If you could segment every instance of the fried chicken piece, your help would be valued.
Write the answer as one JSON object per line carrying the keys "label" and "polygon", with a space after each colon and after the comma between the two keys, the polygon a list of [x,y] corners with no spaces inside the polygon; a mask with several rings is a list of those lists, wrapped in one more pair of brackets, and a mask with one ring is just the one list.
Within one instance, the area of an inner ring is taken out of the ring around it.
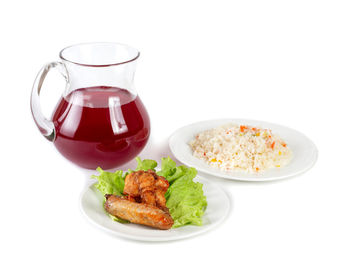
{"label": "fried chicken piece", "polygon": [[157,175],[152,169],[147,171],[138,171],[128,174],[125,179],[124,194],[126,195],[130,195],[135,198],[140,197],[142,203],[148,204],[156,206],[165,211],[168,212],[166,205],[166,200],[164,196],[169,186],[168,181],[163,177]]}
{"label": "fried chicken piece", "polygon": [[123,193],[125,195],[129,195],[134,197],[139,196],[140,196],[139,187],[139,186],[137,179],[138,175],[139,177],[140,172],[144,172],[142,171],[136,171],[138,172],[133,172],[127,175],[125,179],[125,183]]}
{"label": "fried chicken piece", "polygon": [[174,222],[170,215],[166,212],[154,206],[142,203],[138,203],[127,200],[127,198],[108,194],[104,196],[106,197],[105,207],[106,211],[111,214],[118,217],[129,221],[133,223],[140,224],[163,230],[170,229],[174,223]]}
{"label": "fried chicken piece", "polygon": [[141,197],[142,203],[145,203],[151,205],[156,206],[155,190],[156,190],[155,186],[156,180],[157,175],[152,171],[149,171],[140,173],[139,174],[137,178],[137,181],[139,185],[139,192]]}
{"label": "fried chicken piece", "polygon": [[123,197],[111,195],[106,195],[105,209],[111,214],[118,217],[129,221],[133,223],[141,224],[160,229],[170,229],[174,222],[166,206],[166,200],[164,196],[169,186],[168,182],[164,177],[158,176],[152,169],[147,171],[138,171],[128,174],[125,179],[125,184],[123,194],[126,194]]}
{"label": "fried chicken piece", "polygon": [[157,207],[158,207],[163,210],[168,212],[168,208],[166,207],[166,203],[165,194],[167,190],[169,187],[169,183],[164,177],[160,176],[159,176],[158,177],[155,184],[156,191],[155,189],[155,196]]}

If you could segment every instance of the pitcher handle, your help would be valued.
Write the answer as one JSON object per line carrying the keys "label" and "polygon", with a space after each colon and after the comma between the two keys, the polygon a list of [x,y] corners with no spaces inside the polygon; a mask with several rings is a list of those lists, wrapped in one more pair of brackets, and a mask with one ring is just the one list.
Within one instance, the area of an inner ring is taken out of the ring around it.
{"label": "pitcher handle", "polygon": [[34,119],[37,126],[44,137],[50,141],[54,141],[56,132],[55,130],[54,123],[43,115],[40,104],[40,93],[44,80],[50,69],[54,68],[58,69],[65,79],[67,84],[69,83],[68,72],[65,66],[62,62],[52,62],[45,65],[39,72],[36,78],[32,89],[31,98],[31,107],[32,115]]}

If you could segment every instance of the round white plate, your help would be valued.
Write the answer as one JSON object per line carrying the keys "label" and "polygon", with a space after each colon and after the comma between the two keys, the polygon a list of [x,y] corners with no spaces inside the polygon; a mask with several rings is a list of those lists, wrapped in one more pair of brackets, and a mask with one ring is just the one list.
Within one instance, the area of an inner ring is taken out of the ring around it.
{"label": "round white plate", "polygon": [[190,225],[168,230],[158,230],[145,226],[128,223],[124,224],[114,221],[108,216],[102,205],[104,198],[100,192],[92,185],[83,192],[81,199],[81,210],[89,220],[91,222],[98,227],[110,233],[126,238],[144,241],[164,241],[177,240],[192,237],[208,231],[222,223],[229,214],[231,205],[230,198],[224,190],[218,186],[203,178],[197,177],[194,180],[203,183],[203,191],[207,198],[207,208],[202,218],[203,222],[203,226],[194,226]]}
{"label": "round white plate", "polygon": [[[260,121],[243,119],[220,119],[218,120],[212,120],[195,123],[181,128],[174,133],[170,138],[169,142],[170,150],[178,160],[188,166],[195,167],[197,170],[210,175],[234,180],[249,181],[265,181],[281,179],[297,175],[305,172],[311,168],[315,163],[317,159],[317,149],[313,142],[301,133],[293,129],[275,124]],[[289,164],[280,168],[273,168],[257,174],[248,173],[237,171],[224,171],[210,166],[203,160],[197,158],[192,155],[192,151],[188,143],[200,132],[220,126],[229,123],[234,123],[240,125],[248,125],[271,129],[273,133],[279,135],[287,144],[293,153],[293,157]]]}

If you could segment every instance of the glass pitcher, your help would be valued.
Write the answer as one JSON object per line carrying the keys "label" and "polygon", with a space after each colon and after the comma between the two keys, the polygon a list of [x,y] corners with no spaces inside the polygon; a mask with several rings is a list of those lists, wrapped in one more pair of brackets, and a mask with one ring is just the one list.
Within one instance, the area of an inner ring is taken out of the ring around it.
{"label": "glass pitcher", "polygon": [[[35,80],[31,96],[31,109],[34,120],[40,131],[48,140],[53,142],[60,153],[69,160],[83,168],[94,169],[99,166],[105,169],[115,168],[127,162],[138,155],[147,143],[150,133],[150,122],[148,114],[135,89],[133,84],[136,62],[140,54],[137,50],[125,45],[113,43],[87,43],[67,47],[60,52],[61,61],[49,63],[42,68]],[[66,81],[66,87],[50,119],[45,118],[41,111],[39,97],[43,82],[47,74],[52,68],[59,69]]]}

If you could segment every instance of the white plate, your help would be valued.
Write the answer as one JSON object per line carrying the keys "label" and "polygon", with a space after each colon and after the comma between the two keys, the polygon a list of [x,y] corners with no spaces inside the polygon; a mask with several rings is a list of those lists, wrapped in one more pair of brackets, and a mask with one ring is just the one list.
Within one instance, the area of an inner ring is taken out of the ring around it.
{"label": "white plate", "polygon": [[202,218],[203,222],[203,226],[194,226],[190,225],[168,230],[157,230],[149,227],[128,223],[130,224],[123,224],[112,220],[105,211],[102,205],[104,198],[100,192],[92,185],[83,192],[81,199],[81,210],[89,220],[91,222],[98,227],[110,233],[126,238],[144,241],[164,241],[177,240],[192,237],[208,231],[222,223],[229,214],[231,205],[230,198],[223,189],[207,180],[196,176],[195,181],[203,183],[203,191],[207,198],[207,208]]}
{"label": "white plate", "polygon": [[[311,168],[315,163],[317,159],[317,149],[313,142],[301,133],[293,129],[275,124],[260,121],[243,119],[221,119],[217,120],[212,120],[195,123],[179,129],[170,137],[169,144],[171,151],[177,159],[188,166],[195,167],[198,171],[215,176],[234,180],[249,181],[265,181],[281,179],[297,175],[305,172]],[[220,126],[229,123],[233,123],[241,125],[248,125],[271,129],[273,133],[279,135],[287,144],[293,153],[293,158],[289,164],[280,168],[273,168],[257,174],[253,174],[236,171],[231,171],[227,172],[210,166],[204,161],[197,158],[192,155],[192,151],[188,143],[190,141],[200,132]]]}

